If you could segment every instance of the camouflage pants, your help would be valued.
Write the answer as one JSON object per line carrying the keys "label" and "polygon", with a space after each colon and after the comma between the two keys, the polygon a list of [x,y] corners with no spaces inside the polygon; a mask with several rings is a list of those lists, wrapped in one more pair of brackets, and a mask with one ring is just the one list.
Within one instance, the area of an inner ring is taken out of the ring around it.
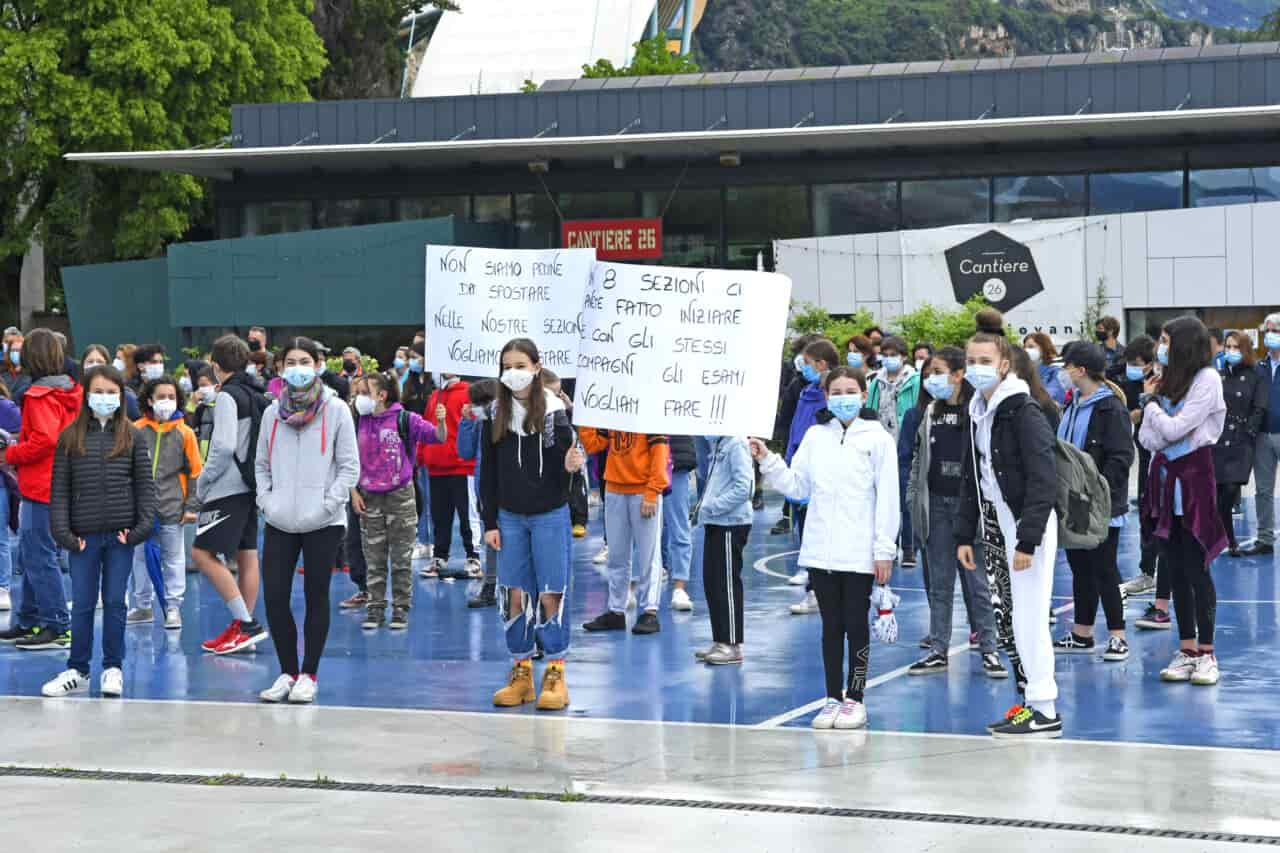
{"label": "camouflage pants", "polygon": [[400,489],[383,494],[362,492],[365,502],[366,511],[360,518],[360,523],[364,554],[368,565],[367,584],[371,610],[385,608],[389,569],[392,589],[392,607],[396,609],[410,609],[413,589],[412,562],[412,550],[415,543],[418,519],[413,486],[410,484]]}

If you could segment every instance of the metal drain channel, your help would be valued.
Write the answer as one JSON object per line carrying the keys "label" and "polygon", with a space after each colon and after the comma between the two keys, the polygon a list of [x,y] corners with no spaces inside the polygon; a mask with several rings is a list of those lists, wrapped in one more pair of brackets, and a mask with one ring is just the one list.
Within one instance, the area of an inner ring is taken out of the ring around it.
{"label": "metal drain channel", "polygon": [[499,799],[629,806],[646,806],[804,816],[846,818],[966,826],[1090,833],[1130,837],[1280,846],[1280,837],[1214,832],[1202,832],[1023,819],[893,811],[887,810],[646,797],[524,791],[501,788],[490,789],[340,782],[320,778],[315,780],[255,777],[248,777],[236,774],[206,775],[0,766],[0,777],[42,778],[76,781],[127,782],[197,786],[290,789],[488,799]]}

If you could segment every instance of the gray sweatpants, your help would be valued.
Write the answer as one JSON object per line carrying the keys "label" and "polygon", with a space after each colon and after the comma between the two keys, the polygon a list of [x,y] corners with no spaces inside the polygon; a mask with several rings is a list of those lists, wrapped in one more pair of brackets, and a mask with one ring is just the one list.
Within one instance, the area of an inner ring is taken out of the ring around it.
{"label": "gray sweatpants", "polygon": [[1256,513],[1258,521],[1257,539],[1260,544],[1275,545],[1275,486],[1277,467],[1280,463],[1280,434],[1268,433],[1260,433],[1257,438],[1254,466],[1254,474],[1256,486]]}
{"label": "gray sweatpants", "polygon": [[640,494],[620,494],[610,492],[605,503],[605,522],[609,548],[608,570],[609,610],[615,613],[625,613],[632,572],[632,554],[635,547],[635,560],[638,576],[637,600],[640,610],[658,612],[662,590],[661,577],[661,564],[658,554],[662,500],[659,496],[657,513],[653,517],[643,518],[640,511],[644,496]]}

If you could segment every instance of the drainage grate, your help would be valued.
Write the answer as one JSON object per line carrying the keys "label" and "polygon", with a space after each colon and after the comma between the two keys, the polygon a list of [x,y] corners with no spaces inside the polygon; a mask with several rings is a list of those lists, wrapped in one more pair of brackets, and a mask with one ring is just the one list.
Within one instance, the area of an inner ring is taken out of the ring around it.
{"label": "drainage grate", "polygon": [[226,787],[271,788],[428,796],[526,800],[628,806],[645,806],[910,822],[950,825],[1090,833],[1131,837],[1280,846],[1280,837],[1216,832],[1201,832],[1022,819],[908,812],[887,810],[603,795],[511,790],[506,788],[489,789],[340,782],[321,777],[314,780],[241,776],[237,774],[209,775],[20,767],[0,767],[0,777],[46,778],[79,781],[127,782]]}

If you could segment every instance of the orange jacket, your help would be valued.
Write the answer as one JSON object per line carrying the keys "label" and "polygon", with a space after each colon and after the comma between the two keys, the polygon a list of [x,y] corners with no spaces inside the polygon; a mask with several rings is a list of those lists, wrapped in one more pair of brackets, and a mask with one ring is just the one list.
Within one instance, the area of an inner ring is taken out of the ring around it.
{"label": "orange jacket", "polygon": [[608,451],[605,479],[607,492],[621,494],[643,494],[646,501],[654,502],[670,485],[670,455],[667,436],[604,430],[581,426],[578,434],[584,449],[589,453]]}

